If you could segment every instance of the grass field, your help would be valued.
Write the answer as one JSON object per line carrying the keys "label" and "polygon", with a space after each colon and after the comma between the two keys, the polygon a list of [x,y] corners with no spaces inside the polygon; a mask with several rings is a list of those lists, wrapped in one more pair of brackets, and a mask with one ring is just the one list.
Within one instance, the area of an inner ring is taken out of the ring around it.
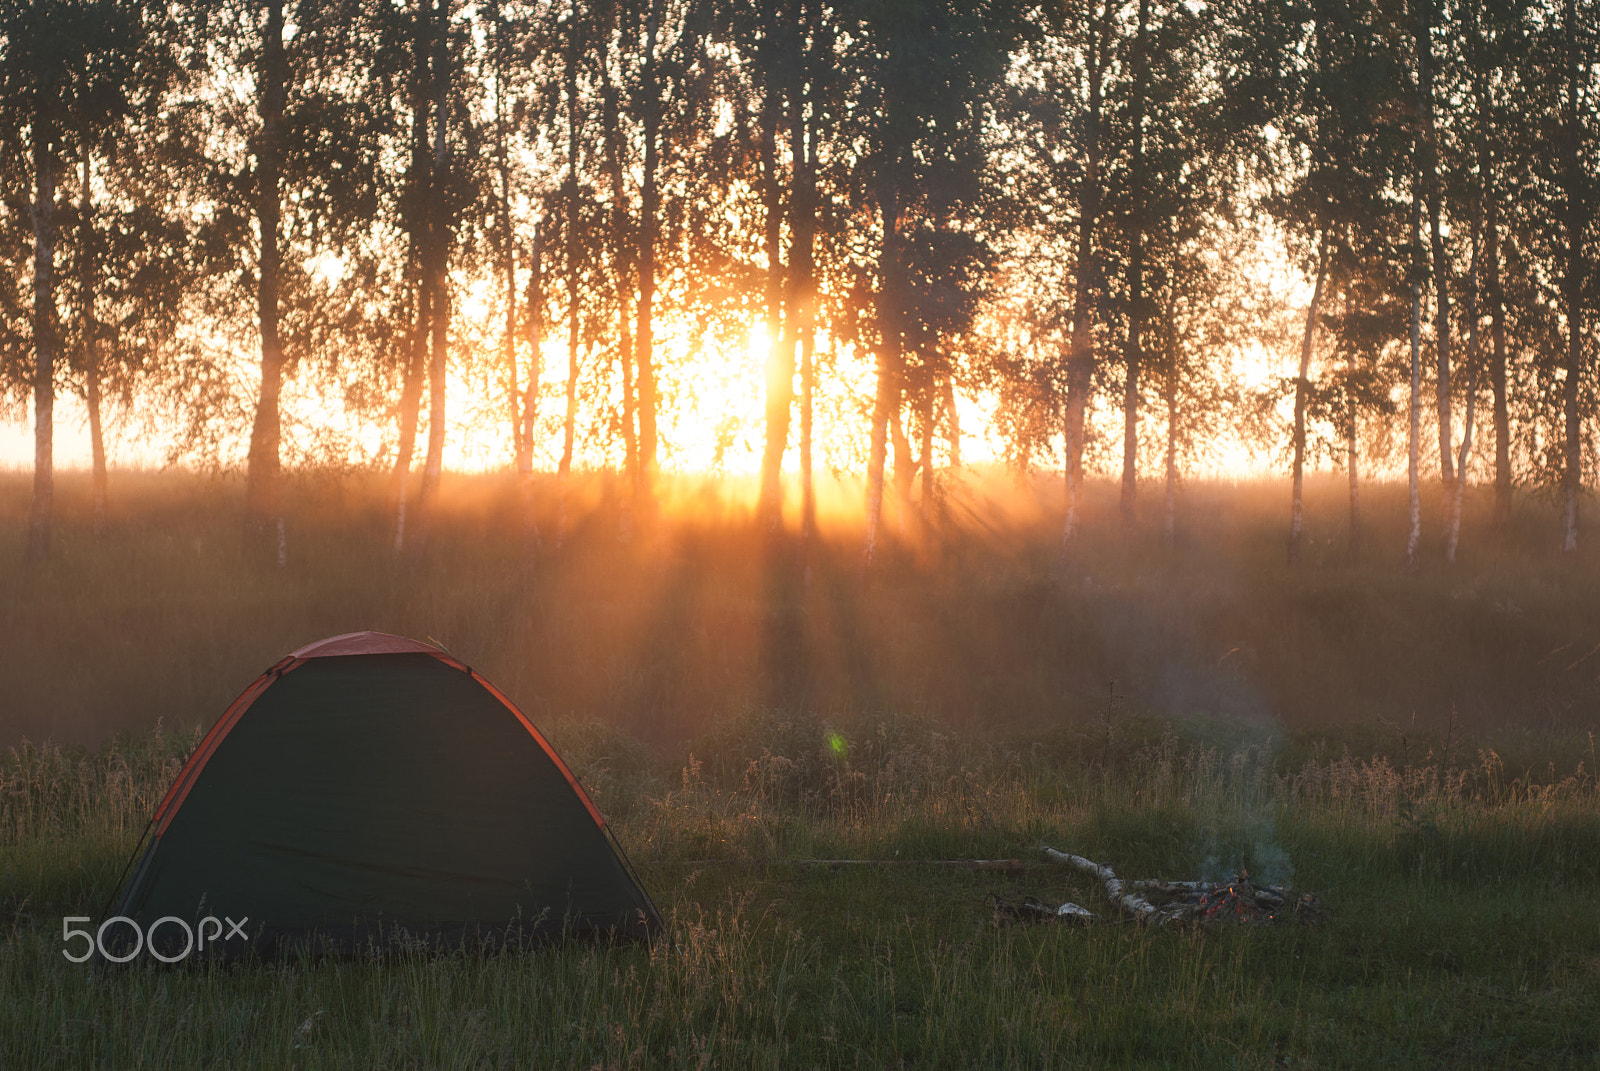
{"label": "grass field", "polygon": [[[667,1066],[1600,1067],[1600,803],[1591,765],[1551,784],[1515,784],[1490,752],[1459,766],[1329,758],[1290,768],[1267,747],[1225,754],[1170,734],[1139,742],[1136,727],[1088,764],[1085,739],[977,743],[918,721],[827,726],[851,740],[844,756],[824,746],[824,724],[770,713],[719,725],[676,770],[635,741],[593,724],[556,724],[552,735],[611,817],[669,922],[654,948],[582,945],[494,955],[393,953],[367,959],[165,969],[74,966],[61,958],[60,917],[101,913],[149,808],[190,740],[154,734],[91,756],[28,748],[4,762],[5,836],[0,898],[9,928],[0,955],[0,1067],[663,1067]],[[826,869],[769,863],[793,858],[1036,858],[1040,840],[1114,862],[1126,876],[1195,876],[1240,864],[1323,897],[1325,923],[1173,928],[996,924],[984,898],[1028,893],[1105,908],[1094,882],[1046,864],[1018,875],[903,867]]]}
{"label": "grass field", "polygon": [[[1438,730],[1453,718],[1479,735],[1597,729],[1595,695],[1600,673],[1600,558],[1586,538],[1577,556],[1559,555],[1555,509],[1528,501],[1503,531],[1490,529],[1486,500],[1470,500],[1459,568],[1439,563],[1430,497],[1426,568],[1416,577],[1401,570],[1403,488],[1368,488],[1366,556],[1349,561],[1340,486],[1317,483],[1308,498],[1306,566],[1292,571],[1283,564],[1285,497],[1280,486],[1197,485],[1185,492],[1178,548],[1165,552],[1154,525],[1126,535],[1115,521],[1115,487],[1093,486],[1082,542],[1063,563],[1057,536],[1057,487],[985,483],[954,499],[955,524],[932,542],[889,542],[868,584],[860,571],[860,534],[849,519],[829,515],[806,564],[792,545],[773,552],[715,484],[680,486],[677,512],[652,536],[619,543],[617,518],[598,481],[574,492],[572,534],[556,553],[546,512],[547,554],[528,567],[517,531],[515,486],[504,477],[451,477],[428,556],[396,562],[381,484],[330,479],[299,484],[288,511],[288,568],[250,560],[242,551],[240,482],[170,474],[129,474],[115,478],[108,531],[93,534],[84,477],[62,477],[54,557],[41,569],[22,564],[29,487],[21,474],[0,477],[0,746],[27,739],[94,745],[121,731],[208,724],[253,677],[288,651],[325,635],[370,628],[435,639],[493,679],[536,719],[595,719],[672,746],[710,721],[766,706],[838,714],[918,713],[982,732],[1043,729],[1098,718],[1114,687],[1118,708],[1163,718],[1215,715],[1293,729],[1337,726],[1363,752],[1397,736],[1382,724]],[[1494,740],[1513,765],[1521,744]]]}
{"label": "grass field", "polygon": [[[92,537],[67,487],[56,559],[32,573],[0,554],[4,755],[0,772],[0,1067],[811,1067],[1600,1067],[1600,786],[1595,782],[1600,605],[1592,561],[1544,553],[1551,520],[1532,508],[1494,542],[1470,525],[1462,567],[1406,577],[1384,545],[1398,515],[1369,492],[1369,559],[1348,562],[1332,489],[1313,502],[1312,555],[1299,573],[1281,566],[1276,497],[1250,489],[1193,488],[1183,543],[1165,556],[1154,536],[1098,535],[1066,566],[1026,498],[969,499],[962,529],[933,545],[898,547],[865,579],[841,527],[803,564],[752,539],[737,512],[712,510],[619,548],[603,503],[585,511],[563,553],[523,566],[503,486],[486,481],[457,492],[426,560],[398,565],[385,553],[380,500],[354,485],[307,485],[291,513],[292,560],[282,575],[241,555],[235,489],[185,477],[129,478],[107,534]],[[162,969],[73,966],[61,956],[64,915],[101,917],[147,816],[204,725],[262,668],[310,638],[369,626],[440,639],[503,686],[546,730],[609,817],[669,923],[654,947],[561,946],[484,956],[395,953],[356,959]],[[1171,928],[996,924],[985,897],[1032,895],[1105,909],[1091,880],[1041,861],[1041,841],[1110,862],[1126,877],[1220,877],[1237,865],[1322,896],[1325,923]],[[803,858],[918,859],[1019,857],[1037,865],[1020,874],[784,864]],[[0,546],[20,547],[23,482],[0,485]]]}

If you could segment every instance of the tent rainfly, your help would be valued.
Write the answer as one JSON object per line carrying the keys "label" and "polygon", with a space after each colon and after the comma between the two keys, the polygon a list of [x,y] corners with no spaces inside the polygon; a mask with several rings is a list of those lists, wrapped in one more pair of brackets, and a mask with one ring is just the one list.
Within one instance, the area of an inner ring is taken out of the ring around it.
{"label": "tent rainfly", "polygon": [[435,646],[374,631],[340,635],[301,648],[271,667],[239,696],[206,735],[161,802],[117,899],[114,915],[128,919],[105,935],[125,948],[148,935],[148,949],[165,960],[205,956],[272,955],[303,947],[339,953],[398,938],[442,948],[575,933],[648,939],[662,922],[589,797],[547,741],[510,700],[485,678]]}

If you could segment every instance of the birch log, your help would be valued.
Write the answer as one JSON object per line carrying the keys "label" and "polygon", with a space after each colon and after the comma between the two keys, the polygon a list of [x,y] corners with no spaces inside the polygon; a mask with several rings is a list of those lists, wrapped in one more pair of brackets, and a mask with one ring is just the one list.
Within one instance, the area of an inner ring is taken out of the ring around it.
{"label": "birch log", "polygon": [[1073,854],[1062,852],[1045,845],[1040,846],[1049,858],[1098,877],[1102,881],[1108,897],[1115,905],[1142,921],[1158,923],[1165,921],[1164,915],[1149,901],[1132,890],[1132,883],[1118,879],[1110,867]]}

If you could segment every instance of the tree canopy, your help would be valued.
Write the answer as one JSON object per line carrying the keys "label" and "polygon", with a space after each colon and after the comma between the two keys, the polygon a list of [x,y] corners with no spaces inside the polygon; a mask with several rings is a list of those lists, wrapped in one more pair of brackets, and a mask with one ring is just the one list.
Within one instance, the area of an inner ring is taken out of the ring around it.
{"label": "tree canopy", "polygon": [[[1302,471],[1321,460],[1350,475],[1352,547],[1360,545],[1360,473],[1393,466],[1402,439],[1458,505],[1471,481],[1493,481],[1500,514],[1517,486],[1561,496],[1575,547],[1581,491],[1595,484],[1597,110],[1595,0],[1216,0],[985,0],[782,0],[755,8],[715,0],[287,2],[283,0],[0,0],[0,393],[15,418],[30,401],[37,439],[33,554],[47,552],[55,393],[85,400],[103,489],[102,419],[156,412],[171,434],[171,457],[247,471],[252,524],[282,556],[281,474],[328,465],[392,472],[396,547],[422,541],[451,430],[471,425],[534,498],[580,463],[619,470],[630,515],[649,523],[660,469],[703,440],[717,465],[740,440],[760,463],[759,511],[770,530],[784,526],[784,473],[799,474],[802,526],[814,524],[813,464],[864,475],[868,558],[883,534],[933,522],[962,468],[961,411],[981,411],[1014,464],[1063,471],[1068,555],[1085,474],[1121,471],[1124,523],[1138,520],[1140,473],[1164,480],[1166,527],[1180,476],[1226,432],[1281,460],[1294,477],[1288,556],[1298,555]],[[1446,505],[1448,555],[1460,532]]]}

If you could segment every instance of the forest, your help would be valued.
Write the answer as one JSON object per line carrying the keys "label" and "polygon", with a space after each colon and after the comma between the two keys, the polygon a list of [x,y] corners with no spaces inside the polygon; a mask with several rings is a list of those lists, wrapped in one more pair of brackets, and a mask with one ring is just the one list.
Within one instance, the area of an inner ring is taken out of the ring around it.
{"label": "forest", "polygon": [[[1475,461],[1503,524],[1518,492],[1556,500],[1564,550],[1578,546],[1580,499],[1595,480],[1596,11],[1581,0],[1410,2],[796,0],[751,6],[706,0],[456,3],[8,0],[0,9],[0,386],[12,420],[31,419],[35,445],[26,555],[41,560],[51,548],[57,399],[86,409],[97,516],[106,509],[109,426],[157,462],[242,474],[253,538],[282,557],[285,480],[328,470],[385,474],[395,549],[425,543],[451,436],[473,435],[486,466],[516,471],[529,550],[561,542],[574,470],[616,472],[626,523],[649,523],[663,470],[719,465],[741,436],[760,474],[752,509],[767,528],[814,529],[816,470],[864,479],[864,555],[871,561],[885,518],[931,523],[962,466],[962,413],[1013,467],[1061,474],[1063,545],[1079,534],[1084,480],[1119,473],[1122,523],[1136,517],[1141,478],[1164,492],[1163,526],[1186,471],[1229,464],[1218,443],[1240,441],[1291,476],[1287,560],[1300,556],[1305,472],[1332,466],[1348,475],[1348,546],[1360,553],[1362,474],[1408,480],[1407,563],[1454,554]],[[1423,543],[1420,484],[1439,488],[1438,539]],[[731,412],[727,381],[744,376],[742,412]]]}

